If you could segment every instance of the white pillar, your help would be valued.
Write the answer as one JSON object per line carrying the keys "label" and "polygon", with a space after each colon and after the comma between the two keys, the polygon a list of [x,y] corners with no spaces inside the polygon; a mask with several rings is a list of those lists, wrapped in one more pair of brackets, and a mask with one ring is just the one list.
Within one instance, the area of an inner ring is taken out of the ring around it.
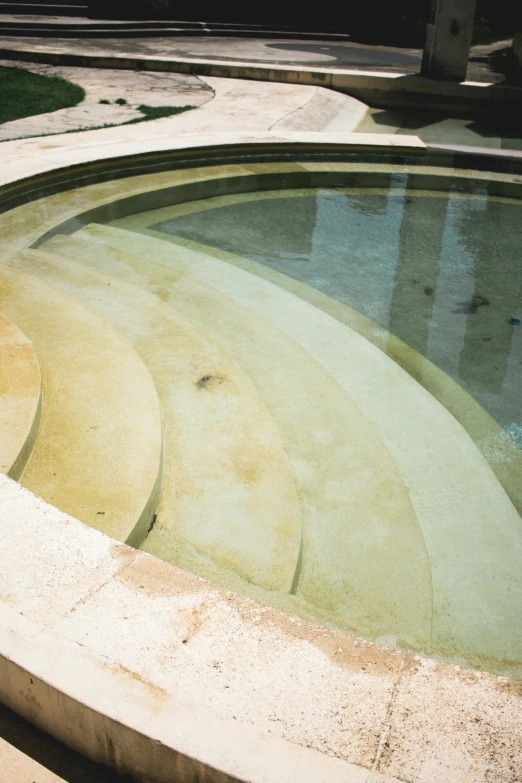
{"label": "white pillar", "polygon": [[421,71],[421,75],[431,78],[458,81],[465,81],[472,36],[476,4],[476,0],[431,0],[430,16],[426,31],[426,39]]}

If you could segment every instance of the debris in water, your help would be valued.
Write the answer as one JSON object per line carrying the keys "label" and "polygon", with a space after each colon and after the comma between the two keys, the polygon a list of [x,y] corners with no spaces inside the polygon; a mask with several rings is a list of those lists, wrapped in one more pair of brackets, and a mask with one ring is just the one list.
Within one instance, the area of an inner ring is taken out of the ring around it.
{"label": "debris in water", "polygon": [[455,314],[473,314],[477,312],[480,307],[489,305],[490,304],[488,300],[479,295],[474,295],[471,300],[466,301],[457,303],[458,305],[458,309],[451,311]]}

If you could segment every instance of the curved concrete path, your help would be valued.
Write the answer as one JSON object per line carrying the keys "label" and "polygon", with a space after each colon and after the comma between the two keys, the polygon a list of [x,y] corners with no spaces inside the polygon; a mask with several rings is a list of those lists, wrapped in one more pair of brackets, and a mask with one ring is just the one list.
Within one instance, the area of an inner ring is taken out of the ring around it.
{"label": "curved concrete path", "polygon": [[[278,130],[319,132],[353,132],[367,113],[368,107],[356,99],[321,87],[245,81],[240,79],[206,78],[170,73],[153,73],[117,70],[59,67],[21,62],[18,66],[42,76],[59,76],[80,85],[87,92],[84,101],[73,107],[3,123],[0,127],[0,141],[52,135],[78,130],[123,125],[144,116],[139,109],[140,105],[156,107],[187,107],[192,110],[162,120],[148,121],[146,131],[139,130],[133,125],[129,130],[147,135],[160,128],[168,129],[171,134],[199,133],[228,131],[240,125],[244,131]],[[9,67],[12,63],[0,60],[0,67]]]}
{"label": "curved concrete path", "polygon": [[[468,75],[469,81],[458,83],[417,76],[421,53],[382,49],[377,59],[395,58],[396,65],[370,67],[367,58],[368,52],[358,45],[326,44],[322,47],[293,41],[254,42],[228,39],[189,42],[185,39],[174,49],[172,39],[139,40],[98,40],[68,41],[63,39],[19,38],[8,36],[0,39],[0,57],[16,60],[60,65],[129,70],[147,70],[182,73],[203,76],[326,87],[351,96],[370,105],[433,109],[470,114],[489,110],[495,106],[511,107],[520,101],[521,87],[504,84],[504,77],[497,79],[492,71],[483,67],[484,53],[478,52],[477,62]],[[353,56],[355,49],[366,63],[363,68],[338,61],[343,53]]]}

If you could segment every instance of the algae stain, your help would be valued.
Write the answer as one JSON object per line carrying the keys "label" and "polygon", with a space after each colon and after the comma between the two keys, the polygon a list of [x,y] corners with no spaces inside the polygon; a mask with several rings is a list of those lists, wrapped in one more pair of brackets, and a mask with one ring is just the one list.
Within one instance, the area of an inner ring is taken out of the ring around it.
{"label": "algae stain", "polygon": [[201,377],[195,384],[198,389],[211,390],[218,387],[223,384],[226,380],[225,376],[219,375],[213,375],[209,374]]}

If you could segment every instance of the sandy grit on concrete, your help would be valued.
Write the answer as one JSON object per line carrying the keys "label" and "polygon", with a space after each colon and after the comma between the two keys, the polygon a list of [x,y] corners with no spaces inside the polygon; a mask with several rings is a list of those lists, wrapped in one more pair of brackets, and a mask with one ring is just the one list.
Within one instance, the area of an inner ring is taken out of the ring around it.
{"label": "sandy grit on concrete", "polygon": [[[350,781],[403,780],[418,783],[519,781],[522,768],[522,688],[517,682],[399,653],[281,613],[222,590],[158,560],[118,544],[52,508],[4,476],[0,480],[3,502],[0,516],[5,555],[2,567],[2,701],[100,761],[156,770],[157,775],[140,779],[172,780],[165,775],[166,764],[172,773],[173,748],[229,774],[252,781]],[[135,731],[144,732],[138,747],[129,742]],[[26,673],[16,669],[12,656]]]}

